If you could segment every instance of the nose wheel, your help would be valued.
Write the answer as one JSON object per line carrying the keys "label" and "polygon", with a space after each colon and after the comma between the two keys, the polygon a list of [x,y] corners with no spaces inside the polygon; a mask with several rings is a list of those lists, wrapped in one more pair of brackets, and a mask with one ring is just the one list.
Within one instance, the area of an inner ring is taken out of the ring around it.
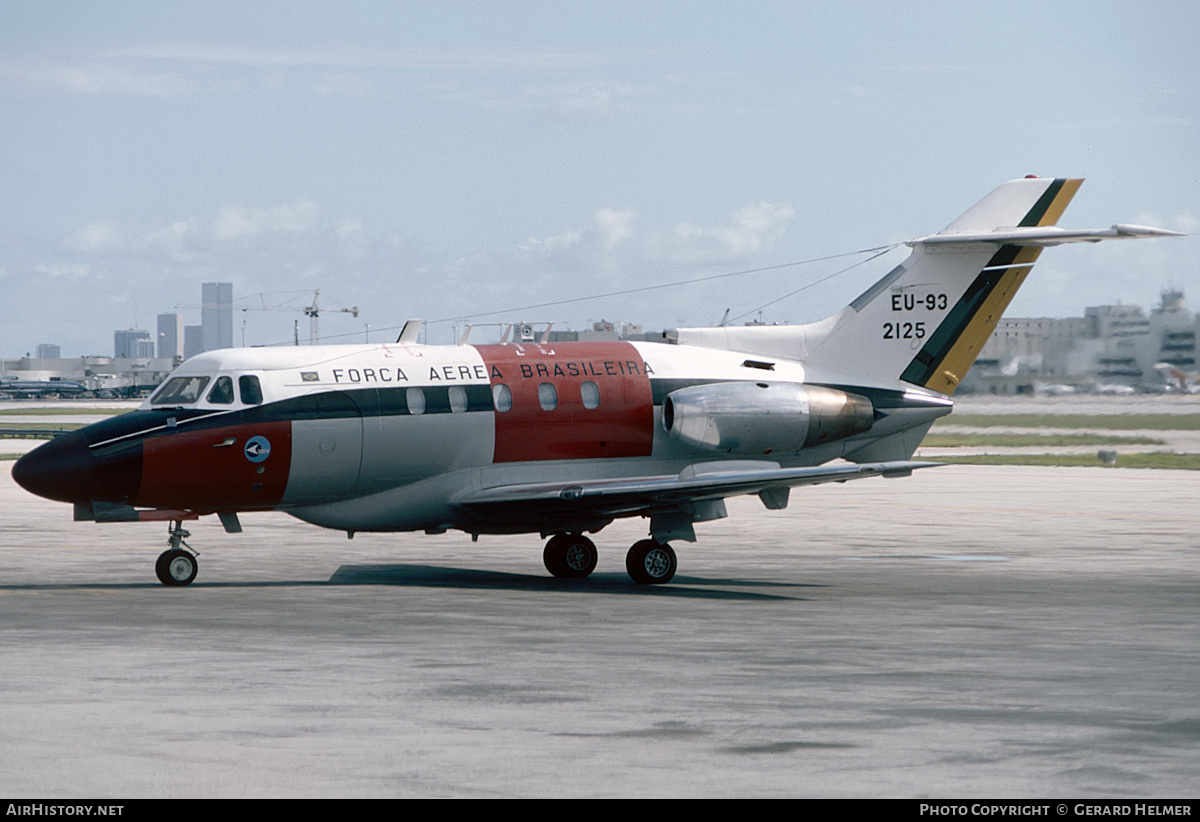
{"label": "nose wheel", "polygon": [[198,567],[196,555],[183,539],[191,534],[182,528],[182,521],[173,521],[169,529],[168,549],[158,557],[155,568],[158,579],[166,586],[185,586],[191,583],[197,575]]}

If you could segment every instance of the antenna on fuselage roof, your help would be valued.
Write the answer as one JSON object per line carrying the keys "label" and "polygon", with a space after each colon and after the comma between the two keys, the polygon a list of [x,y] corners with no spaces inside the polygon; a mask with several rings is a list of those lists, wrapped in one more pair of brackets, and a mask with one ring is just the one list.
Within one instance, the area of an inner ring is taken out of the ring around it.
{"label": "antenna on fuselage roof", "polygon": [[397,339],[397,344],[416,344],[419,340],[419,336],[423,326],[423,320],[419,319],[409,319],[404,325]]}

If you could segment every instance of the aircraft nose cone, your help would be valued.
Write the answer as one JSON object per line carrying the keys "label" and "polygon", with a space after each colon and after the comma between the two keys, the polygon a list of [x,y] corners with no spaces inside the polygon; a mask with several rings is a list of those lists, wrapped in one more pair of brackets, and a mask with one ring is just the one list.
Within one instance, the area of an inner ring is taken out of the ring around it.
{"label": "aircraft nose cone", "polygon": [[95,484],[95,459],[90,455],[87,439],[77,432],[72,432],[53,439],[21,457],[12,468],[12,475],[15,481],[29,492],[42,497],[63,502],[88,502],[91,498],[91,492]]}

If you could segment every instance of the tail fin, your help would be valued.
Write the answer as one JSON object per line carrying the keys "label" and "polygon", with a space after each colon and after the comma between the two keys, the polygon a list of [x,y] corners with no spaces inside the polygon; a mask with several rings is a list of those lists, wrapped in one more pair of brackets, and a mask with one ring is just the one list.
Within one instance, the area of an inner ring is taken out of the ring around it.
{"label": "tail fin", "polygon": [[[896,277],[872,307],[883,343],[900,342],[899,350],[887,352],[894,380],[895,368],[904,363],[899,379],[949,395],[953,393],[996,328],[997,323],[1041,254],[1041,246],[1022,244],[1018,236],[985,239],[981,242],[966,239],[1011,227],[1028,228],[1054,226],[1083,181],[1079,179],[1026,178],[1001,185],[936,236],[953,242],[912,242],[913,252],[904,267],[908,276]],[[924,333],[918,338],[909,328],[924,322]],[[1027,238],[1036,239],[1037,231]]]}
{"label": "tail fin", "polygon": [[1032,177],[1003,183],[938,234],[912,240],[910,256],[834,317],[806,326],[702,330],[679,329],[678,342],[715,346],[798,359],[806,364],[809,381],[887,387],[908,383],[949,395],[956,389],[1045,246],[1116,238],[1172,235],[1162,230],[1120,225],[1104,230],[1068,231],[1054,226],[1083,180]]}

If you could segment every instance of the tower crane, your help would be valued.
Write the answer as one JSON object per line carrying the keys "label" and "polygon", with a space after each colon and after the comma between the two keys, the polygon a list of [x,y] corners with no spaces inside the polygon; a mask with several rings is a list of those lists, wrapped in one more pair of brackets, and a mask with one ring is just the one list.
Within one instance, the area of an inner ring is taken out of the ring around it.
{"label": "tower crane", "polygon": [[[309,345],[315,345],[319,339],[319,317],[322,312],[349,313],[356,319],[359,314],[359,306],[328,309],[319,307],[320,290],[316,289],[312,293],[311,301],[307,306],[299,307],[285,304],[267,305],[265,298],[268,294],[258,293],[242,300],[250,300],[257,297],[261,305],[223,305],[207,304],[196,306],[177,305],[176,308],[227,308],[244,312],[251,311],[278,311],[301,312],[309,318]],[[295,325],[294,343],[299,346],[299,320]]]}
{"label": "tower crane", "polygon": [[[319,308],[319,290],[314,290],[311,303],[302,309],[305,315],[309,317],[309,344],[314,345],[319,339],[319,316],[322,309]],[[335,312],[350,313],[354,318],[358,318],[359,310],[357,305],[349,308],[328,309]],[[296,343],[298,345],[298,333]]]}

